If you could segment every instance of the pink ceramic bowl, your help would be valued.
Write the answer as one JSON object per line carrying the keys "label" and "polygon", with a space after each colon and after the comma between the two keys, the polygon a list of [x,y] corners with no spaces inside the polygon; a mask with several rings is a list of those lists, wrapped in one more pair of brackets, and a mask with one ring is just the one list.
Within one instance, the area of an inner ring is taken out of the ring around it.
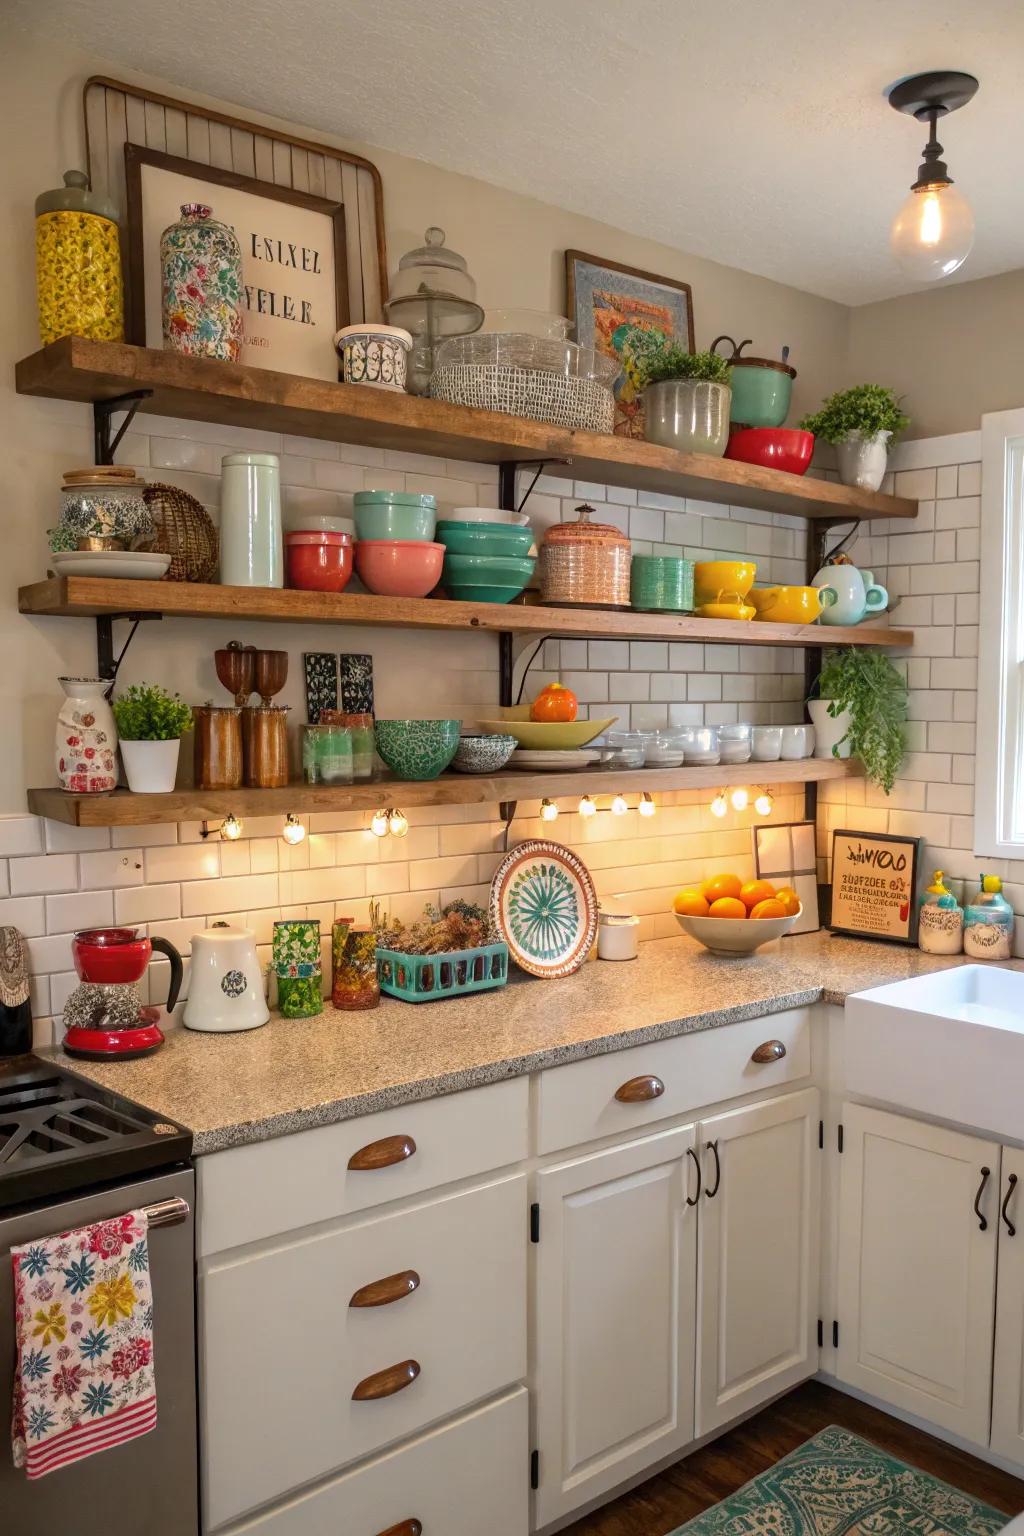
{"label": "pink ceramic bowl", "polygon": [[356,571],[364,584],[373,594],[400,597],[425,597],[438,583],[441,577],[445,548],[444,544],[413,541],[372,540],[357,542],[355,554]]}

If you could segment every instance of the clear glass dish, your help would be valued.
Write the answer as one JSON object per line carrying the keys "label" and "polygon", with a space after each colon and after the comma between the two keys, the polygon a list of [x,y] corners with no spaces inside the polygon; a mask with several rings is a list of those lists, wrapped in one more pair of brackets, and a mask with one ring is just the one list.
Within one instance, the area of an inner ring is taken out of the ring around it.
{"label": "clear glass dish", "polygon": [[722,724],[718,728],[720,755],[721,762],[727,764],[743,764],[751,760],[753,728],[751,723],[742,723]]}
{"label": "clear glass dish", "polygon": [[435,348],[435,366],[497,366],[518,368],[554,374],[560,377],[584,380],[609,388],[620,372],[619,362],[591,348],[582,347],[573,342],[540,337],[520,332],[478,332],[471,335],[452,337]]}
{"label": "clear glass dish", "polygon": [[679,767],[685,762],[685,732],[681,729],[665,731],[653,731],[641,733],[645,751],[645,767]]}
{"label": "clear glass dish", "polygon": [[570,339],[574,326],[569,318],[554,313],[526,308],[500,308],[486,311],[481,333],[516,333],[549,340],[564,341]]}
{"label": "clear glass dish", "polygon": [[641,732],[623,731],[609,731],[595,740],[591,746],[601,752],[600,763],[601,768],[624,769],[640,768],[644,766],[645,754],[645,745]]}
{"label": "clear glass dish", "polygon": [[685,764],[702,765],[717,765],[721,760],[719,731],[717,727],[704,726],[688,728],[684,733]]}

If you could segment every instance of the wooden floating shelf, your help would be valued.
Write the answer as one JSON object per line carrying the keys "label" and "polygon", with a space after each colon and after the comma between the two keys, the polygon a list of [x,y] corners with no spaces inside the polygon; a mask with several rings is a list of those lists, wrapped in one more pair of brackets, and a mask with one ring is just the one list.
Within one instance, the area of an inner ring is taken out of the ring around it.
{"label": "wooden floating shelf", "polygon": [[20,394],[94,403],[143,389],[151,392],[138,409],[160,415],[493,464],[514,461],[549,460],[546,473],[838,523],[855,519],[913,519],[917,514],[917,502],[710,456],[685,453],[618,436],[576,432],[539,422],[379,389],[328,382],[234,364],[191,358],[170,351],[66,337],[17,363],[16,386]]}
{"label": "wooden floating shelf", "polygon": [[308,785],[300,782],[283,789],[242,789],[227,791],[180,790],[167,794],[134,794],[122,789],[108,795],[73,795],[55,788],[31,789],[28,794],[29,811],[52,820],[82,827],[139,826],[188,821],[218,821],[231,813],[242,820],[248,817],[367,810],[394,805],[404,810],[427,805],[478,805],[545,798],[694,789],[715,789],[736,785],[820,782],[860,775],[860,764],[852,761],[810,759],[795,761],[757,762],[733,766],[658,768],[619,771],[603,769],[556,773],[507,772],[493,776],[446,774],[433,781],[382,780],[349,786]]}
{"label": "wooden floating shelf", "polygon": [[473,631],[527,635],[595,635],[608,638],[658,639],[781,647],[823,647],[844,644],[906,648],[913,644],[913,631],[865,624],[854,628],[705,619],[680,615],[547,607],[538,605],[454,602],[441,599],[387,598],[355,593],[327,594],[287,589],[244,588],[186,583],[120,580],[91,577],[52,577],[19,589],[19,611],[25,615],[75,617],[140,614],[171,617],[221,619],[235,622],[286,622]]}

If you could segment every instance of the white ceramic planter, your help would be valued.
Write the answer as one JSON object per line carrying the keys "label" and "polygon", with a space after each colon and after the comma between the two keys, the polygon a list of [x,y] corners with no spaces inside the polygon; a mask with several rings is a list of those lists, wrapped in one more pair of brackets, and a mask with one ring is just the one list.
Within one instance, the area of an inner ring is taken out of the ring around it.
{"label": "white ceramic planter", "polygon": [[[816,759],[849,758],[852,752],[849,742],[842,742],[842,738],[847,735],[851,724],[850,711],[841,711],[835,719],[829,714],[830,700],[810,700],[807,706],[814,726],[815,749],[814,754]],[[833,748],[839,748],[834,753]]]}
{"label": "white ceramic planter", "polygon": [[873,491],[879,489],[886,473],[889,442],[892,435],[890,431],[883,431],[870,438],[864,438],[858,433],[853,433],[844,441],[835,445],[840,479],[844,485]]}
{"label": "white ceramic planter", "polygon": [[120,743],[121,753],[129,789],[135,793],[168,793],[174,790],[179,756],[180,740],[154,741],[147,740],[133,741],[122,739]]}
{"label": "white ceramic planter", "polygon": [[732,391],[728,385],[706,381],[675,379],[649,384],[643,393],[644,431],[646,440],[681,451],[723,456],[728,442]]}

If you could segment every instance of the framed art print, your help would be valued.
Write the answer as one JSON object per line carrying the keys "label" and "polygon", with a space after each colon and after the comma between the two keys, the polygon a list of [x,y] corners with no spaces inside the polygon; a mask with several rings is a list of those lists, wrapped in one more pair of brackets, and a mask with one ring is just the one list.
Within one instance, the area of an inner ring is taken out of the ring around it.
{"label": "framed art print", "polygon": [[162,231],[179,221],[182,203],[209,204],[216,219],[232,227],[241,245],[244,301],[241,363],[286,373],[337,381],[338,367],[333,341],[335,331],[349,322],[344,205],[338,202],[128,143],[124,149],[127,188],[128,322],[130,340],[139,345],[162,348],[160,245]]}
{"label": "framed art print", "polygon": [[566,250],[567,314],[574,321],[576,342],[615,359],[623,369],[615,385],[616,403],[614,431],[621,436],[643,437],[641,396],[636,373],[631,367],[626,343],[637,329],[682,344],[690,353],[695,349],[691,285],[646,272],[576,250]]}
{"label": "framed art print", "polygon": [[921,839],[837,829],[833,834],[831,867],[832,879],[831,932],[860,937],[873,937],[913,945],[917,938],[917,914],[916,891]]}
{"label": "framed art print", "polygon": [[801,901],[801,912],[790,932],[794,934],[818,931],[821,925],[819,913],[815,823],[809,820],[795,823],[769,823],[752,826],[756,878],[764,878],[776,886],[788,885],[796,891]]}

